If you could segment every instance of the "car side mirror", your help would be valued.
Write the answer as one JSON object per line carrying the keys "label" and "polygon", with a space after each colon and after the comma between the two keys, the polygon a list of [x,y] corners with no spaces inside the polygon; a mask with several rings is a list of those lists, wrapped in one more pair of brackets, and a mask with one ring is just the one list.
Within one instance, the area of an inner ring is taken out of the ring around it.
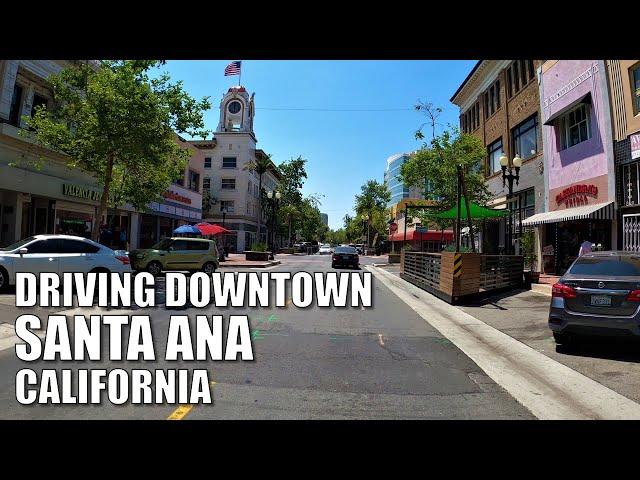
{"label": "car side mirror", "polygon": [[24,254],[28,253],[28,248],[24,247],[22,248],[20,248],[18,252],[20,255],[24,255]]}

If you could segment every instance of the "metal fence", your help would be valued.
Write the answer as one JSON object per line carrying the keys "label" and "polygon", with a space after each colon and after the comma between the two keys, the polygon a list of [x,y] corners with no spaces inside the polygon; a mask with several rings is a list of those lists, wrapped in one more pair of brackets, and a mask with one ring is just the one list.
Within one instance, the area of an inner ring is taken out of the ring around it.
{"label": "metal fence", "polygon": [[480,289],[485,291],[509,287],[517,287],[522,285],[523,281],[523,277],[524,261],[523,256],[513,255],[481,255],[480,280]]}

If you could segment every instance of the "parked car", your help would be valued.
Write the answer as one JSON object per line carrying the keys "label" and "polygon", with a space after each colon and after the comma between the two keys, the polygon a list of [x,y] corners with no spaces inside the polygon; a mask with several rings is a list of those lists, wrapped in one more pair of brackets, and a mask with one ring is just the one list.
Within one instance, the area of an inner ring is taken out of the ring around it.
{"label": "parked car", "polygon": [[334,253],[332,247],[328,244],[324,244],[320,246],[318,252],[321,255],[325,255]]}
{"label": "parked car", "polygon": [[557,343],[569,343],[583,335],[640,337],[640,254],[631,252],[613,251],[589,253],[577,258],[558,282],[552,286],[552,296],[549,315],[549,326]]}
{"label": "parked car", "polygon": [[332,269],[339,265],[342,266],[351,266],[357,268],[359,267],[359,257],[357,252],[354,247],[346,246],[342,246],[336,248],[332,256]]}
{"label": "parked car", "polygon": [[83,273],[96,272],[113,272],[118,273],[131,272],[130,260],[126,253],[121,251],[117,252],[92,240],[77,236],[63,235],[35,235],[19,241],[11,245],[0,248],[0,290],[4,289],[10,285],[15,285],[15,272],[28,272],[36,274],[48,272],[61,274],[67,272],[79,272]]}
{"label": "parked car", "polygon": [[164,238],[150,249],[138,249],[128,253],[134,270],[146,271],[154,275],[159,275],[163,270],[173,270],[202,271],[206,273],[213,273],[219,266],[219,256],[215,240],[179,237],[177,238]]}

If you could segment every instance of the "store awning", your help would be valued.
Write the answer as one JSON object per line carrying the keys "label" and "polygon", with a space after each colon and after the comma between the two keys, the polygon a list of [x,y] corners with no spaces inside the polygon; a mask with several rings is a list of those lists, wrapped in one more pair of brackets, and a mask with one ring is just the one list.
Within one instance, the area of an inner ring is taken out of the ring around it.
{"label": "store awning", "polygon": [[615,208],[613,200],[612,202],[595,204],[565,209],[557,211],[547,212],[536,214],[522,221],[522,226],[534,226],[542,224],[554,223],[572,220],[583,219],[606,219],[611,220],[615,218]]}
{"label": "store awning", "polygon": [[581,103],[590,104],[592,103],[591,92],[588,92],[567,105],[559,110],[553,114],[545,121],[544,120],[544,125],[553,125],[555,120]]}
{"label": "store awning", "polygon": [[[411,229],[406,231],[406,241],[440,241],[442,237],[446,241],[453,241],[453,230],[444,230],[444,232],[439,230],[430,230],[423,233],[414,231],[416,229]],[[388,237],[388,241],[404,241],[404,231],[397,231]]]}

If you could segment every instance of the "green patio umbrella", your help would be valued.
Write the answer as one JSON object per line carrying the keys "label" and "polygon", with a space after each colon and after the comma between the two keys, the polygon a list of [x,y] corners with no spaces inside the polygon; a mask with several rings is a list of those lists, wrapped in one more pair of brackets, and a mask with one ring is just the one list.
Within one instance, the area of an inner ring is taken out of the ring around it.
{"label": "green patio umbrella", "polygon": [[[480,206],[472,202],[469,202],[470,215],[472,219],[497,218],[501,218],[508,214],[508,209],[498,210],[492,209]],[[457,219],[457,205],[448,210],[438,213],[432,214],[432,217],[446,219]],[[467,215],[466,202],[462,201],[460,212],[461,219],[466,219]]]}

